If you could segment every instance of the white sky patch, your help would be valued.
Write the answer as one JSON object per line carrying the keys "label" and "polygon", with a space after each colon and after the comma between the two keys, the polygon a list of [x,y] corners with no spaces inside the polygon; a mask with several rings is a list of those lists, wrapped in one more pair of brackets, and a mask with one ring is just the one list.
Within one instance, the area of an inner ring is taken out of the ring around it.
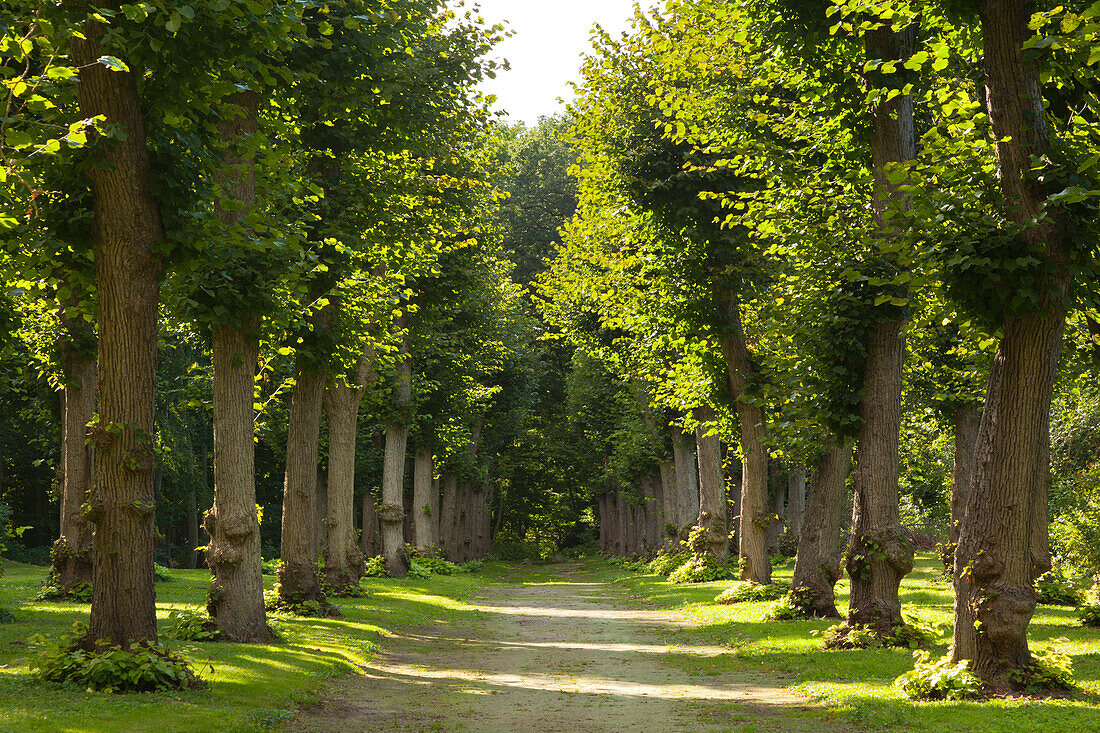
{"label": "white sky patch", "polygon": [[[615,36],[629,28],[635,0],[479,0],[481,12],[486,21],[491,23],[507,20],[514,35],[496,47],[492,56],[509,59],[511,70],[499,72],[497,78],[482,85],[482,90],[498,96],[497,108],[505,110],[511,120],[534,124],[540,116],[548,116],[565,109],[557,100],[563,97],[567,102],[573,95],[567,82],[578,81],[582,55],[590,50],[590,31],[596,23]],[[643,8],[651,3],[643,2]]]}

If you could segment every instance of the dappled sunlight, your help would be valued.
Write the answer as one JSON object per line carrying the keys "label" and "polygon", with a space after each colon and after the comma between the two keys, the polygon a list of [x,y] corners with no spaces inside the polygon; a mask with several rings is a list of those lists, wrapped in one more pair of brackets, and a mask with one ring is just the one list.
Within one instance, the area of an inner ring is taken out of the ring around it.
{"label": "dappled sunlight", "polygon": [[597,642],[557,641],[472,640],[441,636],[429,636],[409,634],[399,634],[394,637],[422,642],[441,642],[468,647],[478,647],[500,650],[547,649],[570,650],[586,652],[634,653],[667,655],[674,654],[708,657],[731,653],[731,648],[720,646],[669,644],[617,643],[612,642],[602,643]]}
{"label": "dappled sunlight", "polygon": [[658,611],[614,608],[561,608],[544,606],[510,605],[476,605],[472,607],[479,611],[510,616],[523,616],[551,618],[604,619],[644,623],[642,622],[689,626],[690,623],[674,614]]}

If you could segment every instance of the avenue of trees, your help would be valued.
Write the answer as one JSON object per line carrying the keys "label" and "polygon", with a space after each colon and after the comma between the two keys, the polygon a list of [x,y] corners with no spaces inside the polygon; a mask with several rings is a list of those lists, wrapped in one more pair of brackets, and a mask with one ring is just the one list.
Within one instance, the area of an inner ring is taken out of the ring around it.
{"label": "avenue of trees", "polygon": [[[569,112],[530,127],[498,121],[477,86],[500,68],[492,48],[508,31],[444,0],[177,0],[50,2],[1,2],[0,76],[6,91],[0,207],[0,524],[13,528],[8,550],[51,564],[45,597],[91,601],[82,649],[156,647],[155,564],[210,569],[209,623],[232,642],[269,642],[268,610],[337,615],[328,598],[356,594],[364,572],[404,577],[421,562],[544,556],[597,544],[605,554],[644,559],[679,580],[739,579],[771,591],[773,555],[796,556],[786,607],[796,616],[841,618],[834,588],[845,572],[851,581],[849,608],[828,637],[840,647],[905,638],[899,587],[919,550],[939,549],[956,595],[950,662],[965,662],[991,693],[1027,688],[1036,662],[1027,644],[1038,579],[1051,572],[1100,576],[1100,303],[1097,286],[1099,3],[1033,7],[1018,0],[951,3],[674,0],[635,15],[631,31],[616,38],[596,29]],[[274,594],[263,594],[264,565],[278,572]]]}

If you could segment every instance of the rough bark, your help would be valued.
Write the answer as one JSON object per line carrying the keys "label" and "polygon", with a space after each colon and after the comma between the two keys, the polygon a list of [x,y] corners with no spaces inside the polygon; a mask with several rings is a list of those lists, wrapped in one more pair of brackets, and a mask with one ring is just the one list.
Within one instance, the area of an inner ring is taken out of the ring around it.
{"label": "rough bark", "polygon": [[981,417],[981,410],[979,406],[966,402],[957,408],[954,415],[955,432],[954,441],[954,458],[951,499],[951,525],[949,531],[949,543],[953,546],[957,543],[971,485],[974,465],[974,454]]}
{"label": "rough bark", "polygon": [[712,422],[716,419],[713,409],[707,405],[694,409],[695,420],[701,424],[696,430],[696,439],[699,473],[699,511],[696,526],[704,529],[706,533],[708,552],[716,563],[724,566],[729,560],[727,504],[722,462],[720,439]]}
{"label": "rough bark", "polygon": [[[409,427],[406,423],[408,415],[400,415],[386,420],[386,442],[382,486],[382,505],[380,511],[382,526],[382,550],[388,571],[392,577],[406,577],[410,561],[405,547],[404,528],[405,513],[404,506],[404,478]],[[407,340],[403,338],[395,379],[395,400],[399,412],[411,409],[412,402],[411,383],[412,369],[411,358],[408,353]],[[400,331],[406,327],[406,318],[403,314],[395,324]]]}
{"label": "rough bark", "polygon": [[727,367],[727,375],[732,396],[736,402],[736,410],[741,433],[742,475],[739,507],[740,522],[738,526],[740,576],[742,580],[764,584],[771,583],[771,567],[766,548],[766,534],[769,523],[767,506],[768,452],[765,444],[766,434],[765,416],[760,406],[747,400],[749,383],[756,376],[756,369],[752,363],[744,332],[738,299],[731,293],[715,287],[714,300],[724,322],[724,330],[719,340]]}
{"label": "rough bark", "polygon": [[645,500],[644,507],[645,513],[644,552],[660,547],[662,538],[661,505],[660,491],[661,493],[660,479],[658,475],[649,474],[643,476],[641,480],[642,490]]}
{"label": "rough bark", "polygon": [[840,616],[835,605],[834,586],[841,576],[841,551],[840,540],[843,530],[846,481],[852,466],[853,445],[849,442],[839,445],[832,440],[823,453],[810,483],[805,516],[799,536],[796,561],[792,585],[792,599],[805,615],[835,618]]}
{"label": "rough bark", "polygon": [[413,478],[413,534],[415,547],[422,550],[428,550],[436,546],[438,542],[437,531],[439,516],[438,496],[433,490],[433,457],[431,449],[426,446],[419,446],[415,452]]}
{"label": "rough bark", "polygon": [[354,385],[330,380],[324,395],[324,404],[329,426],[329,450],[326,513],[324,543],[325,585],[338,590],[357,585],[364,569],[364,554],[356,545],[354,516],[355,454],[357,439],[357,419],[363,394],[367,385],[373,381],[373,350],[368,348],[361,356],[355,370]]}
{"label": "rough bark", "polygon": [[90,325],[78,315],[72,317],[63,305],[59,315],[66,334],[59,348],[59,360],[63,370],[65,383],[62,395],[62,434],[60,532],[51,552],[51,582],[62,594],[68,594],[92,582],[93,574],[92,548],[93,536],[92,528],[82,509],[92,482],[93,446],[87,439],[88,424],[95,412],[96,382],[96,364],[94,354],[94,333]]}
{"label": "rough bark", "polygon": [[789,531],[796,540],[800,533],[805,515],[807,483],[806,468],[801,465],[795,465],[790,467],[788,475],[787,500],[787,518]]}
{"label": "rough bark", "polygon": [[1008,218],[1027,227],[1023,235],[1033,253],[1048,267],[1048,281],[1039,285],[1040,307],[1033,312],[1009,313],[1004,319],[1002,340],[992,370],[979,430],[973,479],[956,552],[956,617],[953,658],[970,660],[973,670],[993,692],[1016,689],[1014,675],[1032,663],[1026,633],[1036,602],[1032,581],[1037,570],[1036,541],[1046,533],[1034,523],[1046,523],[1045,499],[1049,442],[1049,409],[1063,335],[1070,278],[1066,267],[1069,226],[1062,211],[1043,212],[1047,176],[1034,173],[1032,162],[1051,153],[1038,68],[1022,51],[1022,45],[1033,33],[1028,27],[1032,7],[1020,0],[987,0],[981,7],[988,109],[994,136]]}
{"label": "rough bark", "polygon": [[442,478],[442,494],[440,514],[440,542],[446,553],[448,558],[453,560],[457,555],[458,546],[457,537],[457,500],[457,476],[453,473],[445,473]]}
{"label": "rough bark", "polygon": [[660,462],[661,516],[659,522],[659,543],[668,546],[674,546],[676,541],[673,530],[677,527],[678,510],[675,467],[672,460]]}
{"label": "rough bark", "polygon": [[778,553],[779,542],[784,530],[785,525],[786,485],[777,481],[769,498],[769,522],[766,537],[766,546],[770,555]]}
{"label": "rough bark", "polygon": [[[892,306],[886,306],[869,329],[863,379],[864,395],[860,409],[861,420],[854,483],[853,527],[848,559],[848,569],[852,585],[848,618],[849,624],[869,626],[883,636],[892,635],[894,627],[903,623],[898,590],[902,578],[913,568],[913,550],[901,529],[898,502],[900,407],[905,346],[902,331],[904,321]],[[871,153],[874,178],[873,209],[876,228],[885,240],[901,235],[901,229],[893,222],[890,211],[904,205],[904,194],[889,179],[888,165],[909,161],[915,157],[912,96],[900,93],[889,100],[878,100],[872,107]],[[912,55],[916,34],[915,25],[895,32],[887,20],[881,28],[868,31],[864,39],[868,59],[906,60]],[[867,85],[885,90],[883,80],[869,75]]]}
{"label": "rough bark", "polygon": [[361,519],[360,549],[364,558],[375,557],[379,552],[380,547],[379,538],[379,521],[375,496],[369,491],[365,491],[362,498]]}
{"label": "rough bark", "polygon": [[144,113],[136,82],[143,70],[113,71],[97,61],[105,52],[99,43],[108,26],[91,20],[83,26],[83,37],[72,38],[72,57],[79,71],[78,99],[82,117],[102,116],[125,136],[103,143],[100,161],[87,167],[94,198],[94,245],[99,331],[97,388],[100,423],[92,435],[97,447],[88,518],[95,524],[93,590],[88,640],[105,640],[127,648],[134,642],[157,640],[153,568],[155,499],[153,487],[154,454],[152,446],[160,263],[154,251],[165,235],[151,185],[151,163],[146,141]]}
{"label": "rough bark", "polygon": [[687,534],[698,515],[699,507],[699,493],[697,468],[692,437],[682,432],[677,426],[672,426],[673,459],[675,470],[676,511],[674,524],[679,538],[686,539]]}

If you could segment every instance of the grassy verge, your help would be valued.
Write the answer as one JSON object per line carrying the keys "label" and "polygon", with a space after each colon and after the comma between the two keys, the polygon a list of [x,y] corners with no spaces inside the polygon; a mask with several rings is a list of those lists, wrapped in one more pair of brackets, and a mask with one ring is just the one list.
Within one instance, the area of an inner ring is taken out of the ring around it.
{"label": "grassy verge", "polygon": [[[292,718],[294,707],[311,702],[326,679],[356,672],[355,664],[366,661],[380,639],[395,632],[466,612],[463,600],[485,579],[469,575],[436,576],[424,581],[366,580],[363,584],[369,596],[335,601],[346,618],[340,620],[306,619],[277,615],[271,621],[282,640],[280,644],[260,646],[215,643],[173,642],[198,664],[200,675],[212,684],[203,692],[115,695],[91,693],[84,690],[34,683],[28,665],[28,638],[35,634],[57,635],[79,620],[87,621],[87,604],[40,602],[32,599],[46,576],[43,568],[6,562],[0,582],[0,607],[13,611],[17,621],[0,625],[0,731],[26,733],[48,732],[143,731],[192,733],[266,730]],[[210,575],[205,571],[171,570],[172,582],[157,583],[157,615],[163,620],[173,608],[198,608],[204,601]]]}
{"label": "grassy verge", "polygon": [[[1040,606],[1029,629],[1032,648],[1037,651],[1055,644],[1073,657],[1075,677],[1083,691],[1066,700],[999,700],[987,703],[959,702],[915,703],[905,699],[892,683],[896,676],[913,667],[911,651],[890,649],[824,652],[819,634],[832,622],[820,621],[765,622],[762,618],[769,603],[749,603],[727,606],[711,603],[718,593],[731,585],[730,580],[693,585],[672,585],[657,576],[633,575],[603,563],[591,567],[602,579],[623,585],[640,603],[656,608],[679,608],[701,626],[680,632],[685,643],[725,644],[734,650],[732,654],[677,662],[699,669],[707,666],[712,674],[765,673],[827,707],[826,717],[877,730],[1000,732],[1100,731],[1100,634],[1076,625],[1074,611],[1068,607]],[[940,577],[938,558],[922,554],[913,573],[903,581],[901,595],[905,613],[939,625],[944,633],[933,654],[946,654],[952,620],[952,594],[948,583]],[[838,608],[846,608],[849,588],[846,578],[838,586]],[[794,562],[776,570],[775,578],[790,582]]]}

